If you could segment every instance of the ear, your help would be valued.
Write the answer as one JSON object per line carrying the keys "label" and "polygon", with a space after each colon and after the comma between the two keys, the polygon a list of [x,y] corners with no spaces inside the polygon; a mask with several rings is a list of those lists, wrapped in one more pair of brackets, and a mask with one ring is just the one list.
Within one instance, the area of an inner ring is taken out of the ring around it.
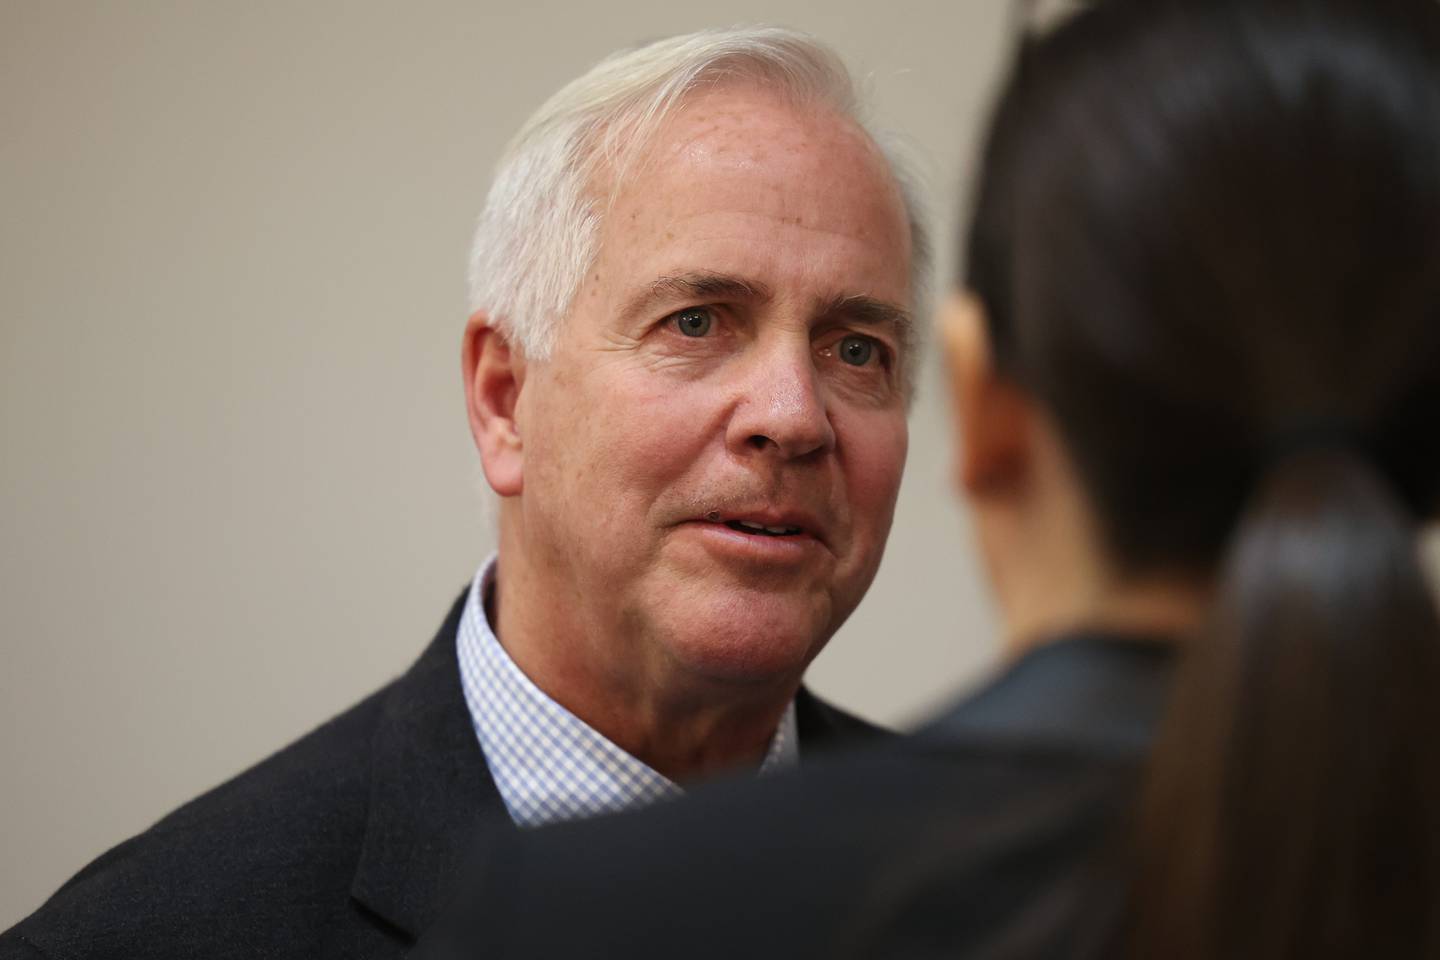
{"label": "ear", "polygon": [[462,354],[462,373],[465,387],[469,422],[488,484],[502,497],[517,496],[523,487],[523,446],[517,416],[517,409],[525,375],[525,360],[491,324],[486,312],[478,311],[469,318],[464,334]]}
{"label": "ear", "polygon": [[1033,401],[1019,386],[996,370],[983,303],[968,293],[955,293],[941,310],[940,324],[950,381],[953,410],[958,434],[956,438],[955,482],[961,491],[972,499],[1015,491],[1023,485],[1032,466],[1035,421]]}

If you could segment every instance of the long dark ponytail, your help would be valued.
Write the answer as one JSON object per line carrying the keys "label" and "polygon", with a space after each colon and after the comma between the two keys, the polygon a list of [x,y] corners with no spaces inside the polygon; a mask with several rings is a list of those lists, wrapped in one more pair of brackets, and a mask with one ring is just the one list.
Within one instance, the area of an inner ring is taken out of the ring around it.
{"label": "long dark ponytail", "polygon": [[993,119],[967,244],[967,284],[986,304],[998,363],[1052,411],[1120,571],[1185,576],[1214,590],[1210,622],[1186,643],[1170,711],[1151,762],[1136,843],[1128,940],[1133,955],[1150,958],[1440,956],[1440,685],[1440,617],[1420,566],[1416,533],[1440,504],[1440,7],[1431,0],[1110,0],[1025,46]]}
{"label": "long dark ponytail", "polygon": [[1151,957],[1420,957],[1440,954],[1440,761],[1433,739],[1440,726],[1440,622],[1417,561],[1414,518],[1360,451],[1338,446],[1283,455],[1271,466],[1245,510],[1223,566],[1213,621],[1188,655],[1151,774],[1134,911],[1136,955]]}

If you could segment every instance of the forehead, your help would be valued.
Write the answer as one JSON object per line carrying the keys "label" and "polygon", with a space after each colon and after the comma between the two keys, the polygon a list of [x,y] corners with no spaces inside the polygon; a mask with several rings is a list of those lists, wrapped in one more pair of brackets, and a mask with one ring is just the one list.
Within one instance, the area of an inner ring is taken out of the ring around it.
{"label": "forehead", "polygon": [[761,90],[719,90],[692,98],[659,127],[650,146],[618,184],[602,222],[596,275],[610,286],[651,283],[656,277],[697,270],[719,272],[751,279],[784,293],[808,290],[818,296],[861,294],[908,304],[910,237],[903,202],[884,156],[859,126],[822,107],[798,107]]}

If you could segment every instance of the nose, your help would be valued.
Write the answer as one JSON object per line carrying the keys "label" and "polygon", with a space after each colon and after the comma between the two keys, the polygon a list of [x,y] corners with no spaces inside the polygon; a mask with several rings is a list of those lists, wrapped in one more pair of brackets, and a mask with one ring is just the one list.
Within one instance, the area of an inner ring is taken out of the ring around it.
{"label": "nose", "polygon": [[733,453],[743,456],[769,452],[785,459],[801,458],[835,447],[835,435],[820,383],[806,343],[803,348],[775,348],[760,356],[748,369],[741,396],[727,429],[727,444]]}

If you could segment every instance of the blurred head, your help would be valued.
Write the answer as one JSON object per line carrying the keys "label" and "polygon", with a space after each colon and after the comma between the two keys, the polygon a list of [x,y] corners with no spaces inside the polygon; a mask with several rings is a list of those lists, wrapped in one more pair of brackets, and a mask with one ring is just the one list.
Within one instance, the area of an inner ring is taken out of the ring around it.
{"label": "blurred head", "polygon": [[1420,955],[1435,950],[1440,775],[1428,739],[1440,693],[1440,628],[1416,560],[1416,529],[1440,502],[1440,7],[1429,0],[1112,0],[1025,44],[993,117],[966,243],[965,296],[952,304],[947,325],[965,445],[960,470],[1004,604],[1055,550],[1084,570],[1065,572],[1103,620],[1108,598],[1162,598],[1149,609],[1188,648],[1166,736],[1156,757],[1141,899],[1149,913],[1148,956]]}
{"label": "blurred head", "polygon": [[786,690],[859,601],[880,562],[904,463],[914,289],[925,262],[924,240],[892,164],[855,118],[849,78],[831,53],[797,33],[763,29],[705,33],[668,40],[606,61],[551,99],[522,131],[501,166],[477,235],[466,358],[471,420],[489,483],[502,496],[500,582],[524,580],[529,632],[554,638],[549,657],[605,689],[665,685],[678,675],[693,681],[759,681]]}
{"label": "blurred head", "polygon": [[[1025,50],[996,113],[967,237],[964,287],[983,311],[979,344],[964,329],[969,307],[952,303],[953,334],[984,349],[989,367],[1031,404],[1027,411],[1055,434],[1087,500],[1105,563],[1119,576],[1170,574],[1209,581],[1279,442],[1318,427],[1347,435],[1382,468],[1413,513],[1433,510],[1440,455],[1427,438],[1437,407],[1437,218],[1440,136],[1434,123],[1434,61],[1427,60],[1435,3],[1341,2],[1161,3],[1106,2]],[[984,481],[989,462],[972,465],[972,480]]]}

